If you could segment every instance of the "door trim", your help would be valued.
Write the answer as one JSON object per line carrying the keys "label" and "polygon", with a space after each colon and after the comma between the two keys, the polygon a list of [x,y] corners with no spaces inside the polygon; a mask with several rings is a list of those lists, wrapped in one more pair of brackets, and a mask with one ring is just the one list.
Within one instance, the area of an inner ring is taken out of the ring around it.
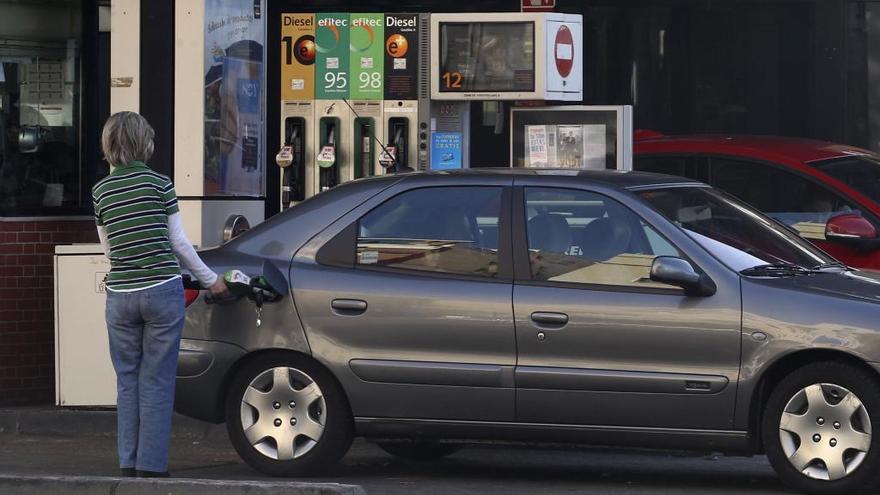
{"label": "door trim", "polygon": [[514,365],[496,365],[438,362],[361,359],[353,359],[348,363],[352,371],[359,379],[369,382],[384,383],[474,387],[514,388]]}
{"label": "door trim", "polygon": [[607,392],[710,395],[719,393],[726,389],[729,382],[728,377],[711,375],[590,369],[526,366],[518,366],[514,372],[518,389],[564,390],[596,392]]}

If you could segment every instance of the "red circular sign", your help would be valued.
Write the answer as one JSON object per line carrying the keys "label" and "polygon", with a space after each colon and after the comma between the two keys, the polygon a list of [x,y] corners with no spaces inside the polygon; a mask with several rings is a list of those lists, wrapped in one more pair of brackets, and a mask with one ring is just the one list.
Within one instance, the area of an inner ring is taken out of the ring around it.
{"label": "red circular sign", "polygon": [[566,25],[562,25],[557,31],[555,38],[554,49],[554,55],[556,67],[559,74],[563,77],[568,77],[573,67],[574,57],[574,41],[570,30]]}

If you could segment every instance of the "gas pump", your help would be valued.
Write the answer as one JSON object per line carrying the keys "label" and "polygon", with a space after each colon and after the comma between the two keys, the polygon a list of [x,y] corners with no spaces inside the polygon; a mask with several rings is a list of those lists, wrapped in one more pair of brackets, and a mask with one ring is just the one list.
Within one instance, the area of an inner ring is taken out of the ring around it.
{"label": "gas pump", "polygon": [[276,162],[281,169],[281,208],[285,209],[312,194],[315,171],[314,117],[315,111],[315,63],[317,52],[315,41],[315,14],[281,14],[281,38],[282,42],[281,61],[281,110],[280,141],[282,146],[276,157]]}
{"label": "gas pump", "polygon": [[314,177],[310,189],[306,191],[308,196],[327,190],[351,179],[350,155],[346,143],[346,138],[342,123],[351,121],[351,113],[343,101],[317,100],[316,105],[316,111],[317,131],[315,136],[315,143],[317,172]]}
{"label": "gas pump", "polygon": [[381,126],[382,118],[381,102],[375,101],[352,101],[350,109],[353,117],[352,124],[353,129],[351,133],[352,141],[350,148],[353,154],[352,159],[352,178],[356,179],[373,176],[377,173],[378,161],[384,136]]}
{"label": "gas pump", "polygon": [[[427,169],[428,151],[428,112],[419,109],[427,110],[427,81],[421,81],[419,67],[427,67],[429,54],[427,39],[430,14],[385,14],[385,41],[384,45],[385,71],[385,86],[383,106],[384,114],[383,128],[385,132],[387,150],[391,157],[385,157],[384,163],[388,163],[387,172],[406,170]],[[425,86],[423,92],[423,101],[420,101],[420,84]]]}
{"label": "gas pump", "polygon": [[292,204],[303,201],[307,196],[307,186],[314,170],[314,148],[309,134],[313,129],[313,122],[314,104],[310,101],[287,101],[282,103],[282,123],[281,136],[282,148],[276,157],[276,162],[282,170],[282,209],[286,209]]}

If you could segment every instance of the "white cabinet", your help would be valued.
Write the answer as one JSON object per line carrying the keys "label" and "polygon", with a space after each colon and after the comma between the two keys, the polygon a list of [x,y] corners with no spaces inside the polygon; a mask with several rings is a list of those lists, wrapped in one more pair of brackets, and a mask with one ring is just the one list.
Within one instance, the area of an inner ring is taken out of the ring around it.
{"label": "white cabinet", "polygon": [[111,268],[99,244],[56,246],[54,261],[55,299],[55,330],[56,404],[62,406],[116,406],[116,379],[109,353],[108,336],[104,317],[105,299],[104,276]]}

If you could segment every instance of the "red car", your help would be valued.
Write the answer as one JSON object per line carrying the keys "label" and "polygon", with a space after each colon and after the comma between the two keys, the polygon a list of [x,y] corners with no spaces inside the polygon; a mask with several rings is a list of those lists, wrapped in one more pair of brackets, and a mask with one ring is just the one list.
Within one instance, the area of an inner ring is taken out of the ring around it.
{"label": "red car", "polygon": [[880,271],[880,155],[866,150],[850,146],[804,139],[758,136],[725,136],[721,135],[667,136],[651,131],[635,131],[633,169],[681,176],[696,179],[732,194],[749,203],[769,216],[786,224],[833,256],[852,267]]}

